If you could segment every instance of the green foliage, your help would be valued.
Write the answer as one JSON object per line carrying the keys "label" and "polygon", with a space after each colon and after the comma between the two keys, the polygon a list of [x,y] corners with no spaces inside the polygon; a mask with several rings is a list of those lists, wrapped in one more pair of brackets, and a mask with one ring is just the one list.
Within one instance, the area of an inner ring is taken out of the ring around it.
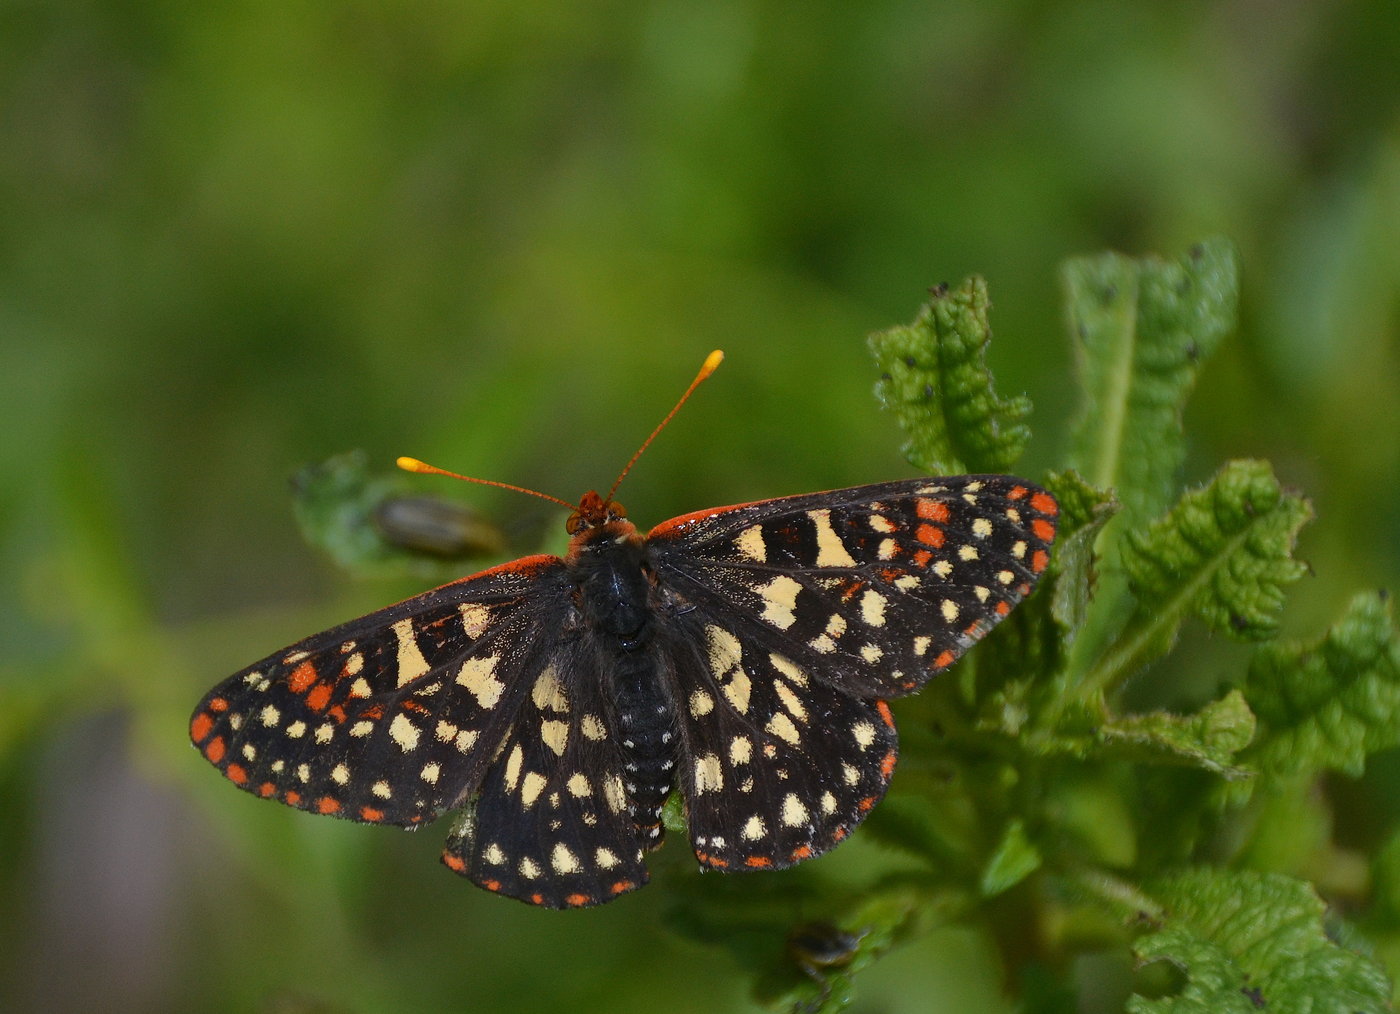
{"label": "green foliage", "polygon": [[[1308,777],[1331,769],[1359,775],[1369,755],[1400,744],[1400,642],[1384,595],[1362,594],[1321,641],[1277,641],[1286,590],[1308,571],[1293,549],[1312,508],[1262,461],[1228,461],[1204,484],[1183,488],[1178,474],[1186,455],[1181,415],[1202,363],[1232,327],[1238,283],[1233,248],[1217,239],[1174,262],[1109,255],[1072,261],[1064,272],[1082,401],[1069,468],[1044,480],[1061,504],[1061,533],[1043,585],[952,674],[901,706],[904,753],[892,793],[862,831],[915,867],[866,865],[858,887],[832,885],[808,871],[760,882],[721,909],[678,898],[673,923],[689,936],[727,945],[755,976],[757,996],[775,1009],[840,1009],[853,993],[860,971],[887,949],[947,922],[977,926],[1004,942],[1007,980],[1022,982],[1028,1010],[1073,1003],[1077,986],[1056,974],[1081,953],[1115,952],[1138,961],[1139,975],[1118,999],[1134,1012],[1389,1011],[1390,981],[1377,960],[1330,934],[1318,888],[1299,873],[1341,860],[1326,840],[1330,823],[1305,801]],[[1007,468],[1023,449],[1027,403],[997,399],[987,361],[986,284],[974,278],[953,291],[940,289],[911,326],[875,334],[869,343],[883,376],[876,391],[906,430],[908,457],[929,467]],[[861,936],[857,960],[798,973],[776,942],[793,923],[777,899],[787,889],[802,897],[803,914]],[[1220,671],[1209,687],[1169,692],[1182,633],[1190,626],[1253,651],[1245,672]],[[1039,958],[1027,965],[1024,938],[1001,927],[1043,926]],[[1377,869],[1383,885],[1396,883],[1394,847]],[[761,911],[769,922],[751,938],[733,932]],[[1377,927],[1393,926],[1400,904],[1387,897]],[[1176,709],[1132,706],[1138,698],[1181,700]],[[1297,837],[1296,812],[1310,812],[1311,837]],[[911,905],[938,915],[911,920]]]}
{"label": "green foliage", "polygon": [[971,277],[955,290],[939,285],[911,323],[869,336],[869,347],[883,376],[876,386],[877,399],[897,418],[907,437],[902,452],[912,464],[932,474],[1003,472],[1012,468],[1030,435],[1024,421],[1032,406],[1025,396],[1007,399],[996,396],[985,357],[991,335],[987,286],[983,278]]}

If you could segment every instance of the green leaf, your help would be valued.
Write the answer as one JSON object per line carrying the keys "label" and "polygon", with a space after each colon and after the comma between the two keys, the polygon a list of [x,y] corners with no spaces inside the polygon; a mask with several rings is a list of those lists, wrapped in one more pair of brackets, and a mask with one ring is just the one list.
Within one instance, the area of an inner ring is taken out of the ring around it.
{"label": "green leaf", "polygon": [[1007,399],[997,397],[984,355],[991,336],[988,314],[990,305],[985,280],[974,276],[955,289],[939,286],[911,324],[872,334],[867,341],[883,377],[876,385],[876,395],[885,408],[895,414],[908,439],[901,450],[913,465],[931,474],[1009,471],[1021,454],[1030,433],[1024,423],[1031,405],[1025,396]]}
{"label": "green leaf", "polygon": [[1291,556],[1297,531],[1312,515],[1307,500],[1283,490],[1266,462],[1238,461],[1226,464],[1208,486],[1183,495],[1167,515],[1145,528],[1129,532],[1123,541],[1121,558],[1136,605],[1121,635],[1088,676],[1090,686],[1108,688],[1170,649],[1183,622],[1190,616],[1200,617],[1212,630],[1242,640],[1264,639],[1275,633],[1285,585],[1301,577],[1307,568]]}
{"label": "green leaf", "polygon": [[1374,961],[1341,947],[1328,938],[1323,926],[1324,904],[1308,883],[1279,875],[1202,869],[1189,871],[1163,879],[1147,888],[1163,909],[1159,928],[1138,940],[1134,949],[1141,962],[1168,961],[1186,973],[1186,983],[1177,995],[1156,999],[1134,996],[1127,1009],[1138,1014],[1217,1014],[1221,1012],[1304,1011],[1314,1014],[1354,1014],[1389,1011],[1390,984],[1383,970]]}
{"label": "green leaf", "polygon": [[1045,484],[1059,502],[1061,511],[1059,532],[1052,561],[1050,578],[1053,582],[1051,609],[1053,617],[1061,627],[1066,643],[1072,642],[1085,620],[1097,581],[1095,543],[1102,529],[1121,507],[1111,494],[1094,488],[1074,471],[1063,473],[1052,473]]}
{"label": "green leaf", "polygon": [[1400,646],[1389,597],[1383,593],[1367,593],[1355,597],[1342,617],[1319,641],[1261,645],[1254,656],[1247,679],[1248,698],[1262,725],[1258,744],[1247,756],[1261,771],[1286,774],[1332,769],[1359,777],[1369,754],[1400,745]]}
{"label": "green leaf", "polygon": [[1024,823],[1019,819],[1013,819],[1008,824],[999,843],[983,872],[981,879],[981,890],[986,897],[993,897],[1015,886],[1041,866],[1043,858],[1026,834]]}
{"label": "green leaf", "polygon": [[1116,718],[1101,726],[1098,732],[1101,742],[1114,752],[1138,761],[1175,763],[1202,768],[1233,780],[1248,777],[1250,771],[1235,764],[1235,756],[1249,744],[1255,733],[1255,717],[1241,693],[1236,690],[1207,705],[1195,714],[1182,716],[1160,711]]}
{"label": "green leaf", "polygon": [[1200,366],[1234,325],[1238,295],[1238,258],[1230,243],[1216,238],[1198,245],[1179,261],[1167,262],[1154,258],[1135,259],[1113,253],[1070,260],[1062,270],[1071,336],[1076,348],[1079,380],[1085,400],[1074,430],[1071,461],[1096,488],[1114,488],[1130,519],[1142,519],[1160,512],[1170,500],[1185,449],[1180,418]]}

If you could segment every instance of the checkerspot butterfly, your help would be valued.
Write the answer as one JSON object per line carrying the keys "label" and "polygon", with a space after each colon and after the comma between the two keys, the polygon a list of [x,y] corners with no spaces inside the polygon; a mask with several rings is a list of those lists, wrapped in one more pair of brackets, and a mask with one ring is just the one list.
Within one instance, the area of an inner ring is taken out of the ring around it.
{"label": "checkerspot butterfly", "polygon": [[[1059,508],[1046,490],[1004,474],[895,481],[697,511],[639,533],[613,498],[589,491],[572,510],[566,556],[534,555],[496,566],[297,642],[223,681],[199,703],[189,733],[202,754],[240,788],[303,810],[410,828],[462,807],[443,854],[445,865],[489,890],[553,909],[601,904],[648,881],[644,855],[662,842],[662,804],[676,788],[684,794],[691,844],[701,867],[729,871],[784,868],[829,850],[855,829],[884,794],[896,762],[897,740],[888,699],[910,694],[947,667],[1027,595],[1046,566]],[[680,402],[719,364],[714,352]],[[454,475],[406,458],[408,470]]]}

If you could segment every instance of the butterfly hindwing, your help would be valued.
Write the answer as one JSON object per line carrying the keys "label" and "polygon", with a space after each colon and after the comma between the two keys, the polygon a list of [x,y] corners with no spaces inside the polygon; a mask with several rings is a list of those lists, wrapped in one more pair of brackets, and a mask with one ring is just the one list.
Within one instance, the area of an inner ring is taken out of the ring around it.
{"label": "butterfly hindwing", "polygon": [[487,889],[549,908],[583,907],[607,901],[647,883],[643,841],[627,788],[626,763],[602,688],[606,683],[587,635],[566,636],[536,679],[482,784],[478,798],[455,827],[442,858],[449,867]]}
{"label": "butterfly hindwing", "polygon": [[694,610],[681,619],[687,630],[673,648],[682,699],[677,701],[684,747],[680,770],[693,849],[703,866],[728,870],[782,868],[823,853],[845,838],[883,796],[898,755],[895,726],[888,706],[880,699],[856,698],[753,639],[745,639],[730,618]]}
{"label": "butterfly hindwing", "polygon": [[306,810],[363,821],[410,826],[435,818],[474,790],[528,688],[518,676],[543,667],[546,644],[567,602],[562,560],[544,556],[526,558],[441,587],[298,642],[223,681],[200,702],[191,719],[191,740],[224,775],[245,790]]}

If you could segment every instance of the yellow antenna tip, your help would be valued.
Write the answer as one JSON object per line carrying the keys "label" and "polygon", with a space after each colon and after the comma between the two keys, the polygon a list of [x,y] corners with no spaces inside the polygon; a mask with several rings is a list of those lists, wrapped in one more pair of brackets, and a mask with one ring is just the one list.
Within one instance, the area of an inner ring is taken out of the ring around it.
{"label": "yellow antenna tip", "polygon": [[401,456],[396,459],[396,466],[408,472],[420,473],[430,471],[431,467],[425,463],[415,458],[405,456]]}
{"label": "yellow antenna tip", "polygon": [[723,351],[718,349],[711,352],[704,362],[701,369],[700,374],[702,379],[709,376],[721,363],[724,359],[724,355]]}

